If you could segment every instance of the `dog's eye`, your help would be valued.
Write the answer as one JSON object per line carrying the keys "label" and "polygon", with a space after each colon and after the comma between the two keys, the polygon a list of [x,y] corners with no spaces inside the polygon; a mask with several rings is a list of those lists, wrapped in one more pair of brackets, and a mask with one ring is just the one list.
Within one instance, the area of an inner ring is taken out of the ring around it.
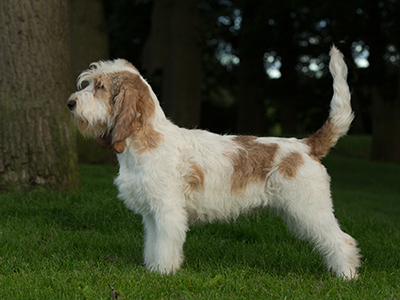
{"label": "dog's eye", "polygon": [[104,89],[104,85],[100,83],[96,85],[96,89]]}

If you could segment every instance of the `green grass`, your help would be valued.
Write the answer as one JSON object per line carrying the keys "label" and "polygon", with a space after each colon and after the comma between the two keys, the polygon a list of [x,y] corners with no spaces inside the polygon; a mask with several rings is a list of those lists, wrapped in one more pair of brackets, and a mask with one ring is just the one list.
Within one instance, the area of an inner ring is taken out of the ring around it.
{"label": "green grass", "polygon": [[348,282],[335,278],[326,272],[322,260],[310,245],[292,237],[281,220],[268,212],[242,217],[228,224],[220,223],[190,227],[185,248],[186,260],[181,270],[174,276],[163,276],[148,272],[142,265],[142,248],[143,240],[141,218],[129,212],[117,198],[117,192],[112,183],[118,167],[81,165],[82,189],[76,192],[61,193],[37,190],[29,193],[0,194],[0,299],[111,299],[110,283],[122,296],[117,299],[396,299],[400,297],[400,166],[371,162],[364,160],[332,155],[323,161],[332,177],[332,187],[336,213],[343,229],[357,239],[363,255],[363,264],[359,280]]}

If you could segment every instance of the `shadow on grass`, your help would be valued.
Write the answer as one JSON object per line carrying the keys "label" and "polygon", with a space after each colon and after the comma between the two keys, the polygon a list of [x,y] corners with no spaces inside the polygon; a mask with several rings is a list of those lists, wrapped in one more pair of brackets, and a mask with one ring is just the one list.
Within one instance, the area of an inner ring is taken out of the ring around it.
{"label": "shadow on grass", "polygon": [[284,276],[289,273],[307,274],[319,276],[325,273],[325,269],[322,259],[310,245],[293,237],[289,232],[281,219],[267,212],[261,212],[256,215],[238,217],[236,221],[206,225],[194,225],[188,235],[185,247],[186,259],[185,266],[198,272],[210,269],[253,269],[279,276]]}

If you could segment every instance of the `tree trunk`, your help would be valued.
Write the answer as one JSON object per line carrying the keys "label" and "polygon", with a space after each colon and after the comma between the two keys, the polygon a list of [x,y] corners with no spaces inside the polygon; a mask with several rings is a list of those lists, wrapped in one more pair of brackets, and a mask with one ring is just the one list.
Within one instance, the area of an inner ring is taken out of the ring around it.
{"label": "tree trunk", "polygon": [[156,0],[152,11],[151,22],[151,28],[150,35],[145,44],[143,52],[143,65],[148,73],[154,75],[158,71],[163,69],[165,65],[168,52],[171,44],[170,27],[173,8],[175,0]]}
{"label": "tree trunk", "polygon": [[68,0],[35,1],[19,0],[4,0],[0,5],[0,68],[0,122],[1,126],[0,147],[0,190],[21,190],[41,186],[47,188],[63,189],[75,187],[79,181],[79,174],[77,162],[75,131],[65,104],[67,99],[73,88],[71,72],[68,9]]}
{"label": "tree trunk", "polygon": [[109,59],[109,43],[106,24],[104,9],[102,0],[70,0],[70,21],[72,69],[74,78],[81,73],[81,71],[88,68],[90,63],[100,60],[104,60]]}
{"label": "tree trunk", "polygon": [[157,0],[154,7],[152,21],[152,28],[149,41],[147,42],[144,55],[144,65],[151,73],[158,69],[162,68],[162,78],[161,99],[160,99],[167,116],[171,118],[174,123],[189,128],[199,125],[201,113],[201,48],[199,36],[199,20],[198,1],[194,0],[187,1],[181,0]]}
{"label": "tree trunk", "polygon": [[263,32],[263,24],[265,23],[259,12],[262,1],[251,1],[245,3],[243,10],[243,19],[239,41],[240,69],[238,74],[239,78],[237,105],[237,127],[238,133],[245,134],[250,134],[265,135],[266,131],[265,121],[266,109],[264,102],[265,98],[266,74],[264,67],[263,57],[265,50],[261,45],[260,32]]}
{"label": "tree trunk", "polygon": [[290,42],[284,46],[278,49],[278,51],[282,58],[282,65],[280,70],[282,75],[278,80],[279,89],[277,102],[278,102],[279,119],[281,127],[281,135],[288,136],[296,135],[298,126],[297,119],[296,101],[301,101],[303,100],[297,91],[298,89],[298,79],[295,68],[298,61],[298,55],[297,48]]}
{"label": "tree trunk", "polygon": [[398,70],[397,93],[393,93],[390,98],[384,95],[386,84],[385,80],[390,76],[385,70],[383,57],[384,53],[383,43],[371,44],[370,49],[370,55],[369,59],[370,63],[371,95],[372,99],[372,135],[371,158],[378,161],[400,163],[400,81],[400,67]]}
{"label": "tree trunk", "polygon": [[298,74],[295,68],[299,58],[299,47],[297,42],[295,39],[296,34],[291,15],[292,10],[287,8],[281,8],[276,15],[276,20],[279,25],[278,30],[279,37],[277,43],[277,52],[281,58],[281,62],[282,64],[280,70],[281,74],[281,78],[277,79],[277,88],[276,96],[279,119],[281,127],[281,134],[285,136],[297,135],[297,128],[299,124],[297,122],[297,108],[296,102],[304,101],[299,93]]}
{"label": "tree trunk", "polygon": [[[370,64],[368,71],[368,78],[372,90],[371,94],[372,100],[372,138],[371,159],[380,161],[400,163],[400,67],[397,71],[398,75],[398,80],[390,88],[397,85],[397,91],[388,93],[388,84],[394,75],[390,73],[385,66],[384,56],[386,51],[386,46],[390,43],[387,34],[372,34],[367,36],[365,41],[369,48],[370,55],[368,59]],[[369,17],[368,22],[367,32],[379,32],[382,28],[383,22],[389,22],[383,19],[379,9],[380,0],[369,1],[370,6],[365,7]]]}
{"label": "tree trunk", "polygon": [[372,147],[371,152],[372,159],[385,162],[392,162],[400,164],[400,109],[400,101],[394,101],[390,102],[384,100],[377,86],[372,86],[372,93],[373,117]]}

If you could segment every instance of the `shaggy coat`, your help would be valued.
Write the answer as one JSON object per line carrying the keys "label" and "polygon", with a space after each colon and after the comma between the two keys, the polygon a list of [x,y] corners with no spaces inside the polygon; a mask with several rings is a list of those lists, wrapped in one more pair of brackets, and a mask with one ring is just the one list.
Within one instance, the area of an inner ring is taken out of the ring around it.
{"label": "shaggy coat", "polygon": [[[94,137],[101,147],[113,148],[117,154],[120,168],[115,183],[119,191],[119,197],[129,209],[142,216],[145,233],[144,260],[147,268],[163,273],[176,272],[183,262],[183,246],[190,223],[198,222],[211,222],[217,220],[228,220],[250,211],[261,208],[269,208],[281,215],[295,235],[312,243],[324,258],[327,268],[337,275],[350,279],[357,276],[356,270],[360,266],[359,255],[355,240],[341,230],[334,216],[330,190],[330,178],[320,160],[338,140],[342,136],[346,134],[353,119],[350,103],[350,92],[346,82],[347,70],[342,55],[334,46],[331,51],[330,71],[333,77],[333,94],[329,117],[320,130],[305,139],[224,135],[219,135],[206,131],[180,128],[167,119],[152,89],[133,65],[122,59],[93,63],[90,69],[82,73],[78,79],[79,91],[71,95],[67,104],[81,133]],[[81,90],[83,83],[88,85]]]}

